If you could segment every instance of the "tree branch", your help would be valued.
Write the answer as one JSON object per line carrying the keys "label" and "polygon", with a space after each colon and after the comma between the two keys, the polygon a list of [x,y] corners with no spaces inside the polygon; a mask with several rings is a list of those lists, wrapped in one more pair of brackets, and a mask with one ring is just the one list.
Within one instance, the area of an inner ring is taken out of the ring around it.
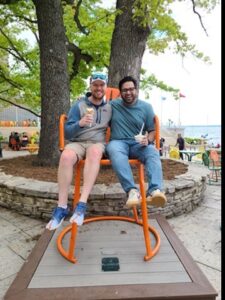
{"label": "tree branch", "polygon": [[39,45],[39,39],[37,33],[36,34],[37,29],[36,27],[36,32],[32,25],[35,25],[33,24],[37,25],[37,20],[35,19],[36,20],[28,18],[22,15],[19,15],[15,14],[16,17],[20,20],[25,21],[26,26],[29,28],[34,35],[37,42]]}
{"label": "tree branch", "polygon": [[20,56],[16,55],[12,50],[12,49],[6,47],[0,46],[0,48],[4,50],[10,54],[15,58],[19,60],[21,60]]}
{"label": "tree branch", "polygon": [[37,24],[37,20],[34,20],[26,17],[22,15],[16,15],[17,18],[18,16],[18,18],[30,23],[38,25]]}
{"label": "tree branch", "polygon": [[35,31],[35,28],[33,28],[32,24],[31,24],[27,22],[25,22],[27,27],[28,27],[33,34],[35,38],[38,45],[39,45],[40,41],[39,43],[39,38],[37,32],[37,28]]}
{"label": "tree branch", "polygon": [[[8,41],[12,48],[12,50],[14,50],[15,51],[17,55],[13,54],[13,52],[11,52],[7,47],[7,51],[15,57],[20,60],[24,62],[25,64],[29,69],[29,70],[33,70],[32,69],[30,65],[26,60],[21,54],[17,48],[16,48],[11,40],[4,31],[0,28],[0,31],[2,34]],[[5,49],[2,46],[0,47],[3,49]]]}
{"label": "tree branch", "polygon": [[74,57],[73,66],[73,71],[71,75],[70,73],[70,80],[72,80],[78,73],[80,62],[82,60],[83,60],[88,64],[93,60],[92,56],[91,56],[88,54],[83,54],[81,49],[72,43],[68,42],[68,51],[72,52]]}
{"label": "tree branch", "polygon": [[2,93],[8,92],[10,90],[8,89],[0,91],[0,95]]}
{"label": "tree branch", "polygon": [[0,0],[0,4],[6,5],[7,3],[7,5],[19,2],[21,0]]}
{"label": "tree branch", "polygon": [[100,17],[97,19],[95,19],[95,21],[89,24],[86,28],[90,28],[89,29],[97,23],[102,20],[105,19],[107,20],[108,17],[115,14],[117,10],[115,9],[114,11],[110,12],[106,12],[106,14],[104,16]]}
{"label": "tree branch", "polygon": [[30,23],[35,24],[37,24],[37,20],[31,19],[22,15],[16,13],[12,14],[8,13],[7,16],[7,18],[15,18],[15,17],[19,19],[19,20],[23,20]]}
{"label": "tree branch", "polygon": [[18,84],[9,78],[7,77],[6,76],[1,68],[0,69],[0,78],[3,78],[4,80],[5,81],[12,85],[14,87],[20,90],[22,90],[22,86]]}
{"label": "tree branch", "polygon": [[20,108],[29,112],[38,117],[41,117],[41,115],[39,115],[31,110],[29,109],[14,103],[11,101],[7,99],[0,97],[0,100],[8,103],[12,105]]}
{"label": "tree branch", "polygon": [[79,10],[82,3],[82,0],[79,0],[76,6],[75,5],[71,6],[74,8],[75,12],[74,16],[74,20],[77,25],[78,28],[83,34],[88,35],[89,33],[89,31],[85,28],[87,27],[82,26],[79,19]]}
{"label": "tree branch", "polygon": [[191,0],[193,7],[193,12],[198,15],[200,22],[201,25],[207,36],[208,36],[208,34],[206,28],[204,26],[204,24],[203,24],[201,15],[196,11],[195,1],[193,0]]}
{"label": "tree branch", "polygon": [[25,21],[24,22],[24,23],[23,22],[21,22],[23,26],[23,24],[26,23],[24,24],[29,28],[34,35],[37,42],[39,45],[39,39],[37,33],[36,34],[37,28],[36,29],[31,25],[37,25],[37,20],[32,19],[22,16],[24,15],[12,14],[7,14],[6,19],[9,18],[15,18],[15,17],[19,19],[21,21]]}

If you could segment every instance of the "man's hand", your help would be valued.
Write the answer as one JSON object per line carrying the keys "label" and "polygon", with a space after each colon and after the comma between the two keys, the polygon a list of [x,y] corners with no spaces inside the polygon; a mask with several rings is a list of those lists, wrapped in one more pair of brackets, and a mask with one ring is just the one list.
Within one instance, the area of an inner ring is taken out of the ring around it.
{"label": "man's hand", "polygon": [[89,114],[86,114],[80,119],[79,124],[80,127],[91,126],[89,125],[93,123],[93,114],[87,113]]}
{"label": "man's hand", "polygon": [[141,145],[146,146],[148,145],[148,134],[146,131],[146,134],[145,134],[140,142]]}

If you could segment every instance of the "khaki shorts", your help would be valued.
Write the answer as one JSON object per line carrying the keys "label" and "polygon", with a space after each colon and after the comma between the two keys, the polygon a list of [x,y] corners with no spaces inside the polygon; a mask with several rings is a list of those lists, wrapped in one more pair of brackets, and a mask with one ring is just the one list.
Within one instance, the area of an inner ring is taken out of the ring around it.
{"label": "khaki shorts", "polygon": [[105,149],[105,145],[103,143],[97,142],[96,143],[92,142],[71,142],[65,146],[65,149],[70,149],[74,151],[77,155],[79,159],[80,160],[85,158],[87,149],[91,146],[96,145],[102,151],[102,155],[104,153]]}

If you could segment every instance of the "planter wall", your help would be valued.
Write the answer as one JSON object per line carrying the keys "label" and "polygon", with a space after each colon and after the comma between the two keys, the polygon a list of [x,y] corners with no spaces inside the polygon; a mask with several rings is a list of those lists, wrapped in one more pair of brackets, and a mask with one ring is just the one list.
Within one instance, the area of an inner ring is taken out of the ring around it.
{"label": "planter wall", "polygon": [[[57,198],[58,188],[57,183],[46,182],[20,177],[14,177],[10,175],[6,175],[2,172],[0,175],[0,206],[15,210],[21,214],[30,216],[36,218],[49,220],[53,209],[57,204]],[[188,168],[188,172],[182,175],[177,176],[174,180],[164,180],[164,188],[168,201],[164,208],[158,208],[149,206],[149,216],[153,213],[159,213],[163,215],[167,218],[183,214],[188,213],[197,207],[203,201],[206,184],[206,179],[208,172],[207,168],[203,166],[195,166],[191,163]],[[96,184],[93,189],[89,198],[87,215],[91,216],[98,215],[127,215],[133,211],[125,208],[126,196],[119,183],[108,185],[100,184]],[[69,204],[72,205],[73,190],[73,186],[71,186],[69,197]]]}

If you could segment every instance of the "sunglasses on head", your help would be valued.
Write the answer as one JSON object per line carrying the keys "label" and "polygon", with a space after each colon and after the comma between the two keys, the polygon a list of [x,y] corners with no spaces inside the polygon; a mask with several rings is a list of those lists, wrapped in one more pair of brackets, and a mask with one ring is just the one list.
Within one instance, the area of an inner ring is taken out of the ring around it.
{"label": "sunglasses on head", "polygon": [[92,75],[91,78],[92,80],[96,80],[99,79],[107,81],[107,76],[104,74],[100,73],[96,73]]}

